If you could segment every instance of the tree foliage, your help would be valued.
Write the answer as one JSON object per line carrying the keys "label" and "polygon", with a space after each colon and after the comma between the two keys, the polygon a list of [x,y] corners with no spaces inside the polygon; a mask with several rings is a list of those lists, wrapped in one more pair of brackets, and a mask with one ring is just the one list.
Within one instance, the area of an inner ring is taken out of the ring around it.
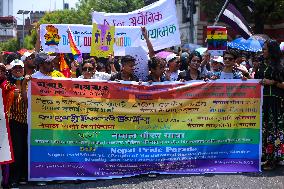
{"label": "tree foliage", "polygon": [[3,51],[8,51],[15,52],[19,50],[20,46],[19,41],[17,39],[13,38],[14,39],[9,39],[8,41],[0,43],[0,50]]}
{"label": "tree foliage", "polygon": [[48,23],[53,24],[83,24],[87,25],[92,23],[92,18],[91,13],[92,11],[109,12],[120,12],[124,13],[132,11],[143,7],[144,5],[144,1],[138,0],[80,0],[77,4],[77,5],[76,9],[66,10],[61,10],[48,13],[44,15],[44,17],[40,20],[40,24],[44,24]]}
{"label": "tree foliage", "polygon": [[24,40],[24,46],[25,48],[30,50],[35,48],[35,44],[37,39],[37,34],[36,29],[32,29],[30,35],[27,35]]}
{"label": "tree foliage", "polygon": [[47,13],[40,19],[39,23],[42,24],[78,24],[82,24],[81,21],[81,20],[77,13],[77,10],[73,9],[69,10],[60,10]]}
{"label": "tree foliage", "polygon": [[[144,7],[144,1],[140,0],[80,0],[77,4],[75,9],[65,10],[59,10],[47,13],[40,19],[39,24],[80,24],[91,25],[92,21],[91,11],[107,12],[111,12],[116,13],[114,12],[124,13],[132,11]],[[32,30],[31,35],[26,36],[24,42],[25,48],[30,49],[34,48],[36,41],[36,30]]]}
{"label": "tree foliage", "polygon": [[81,19],[82,17],[83,24],[91,24],[91,12],[94,11],[102,12],[117,13],[126,13],[143,7],[144,5],[144,1],[140,0],[80,0],[78,4],[77,5],[78,15]]}
{"label": "tree foliage", "polygon": [[[272,25],[273,24],[278,21],[279,23],[279,20],[284,19],[284,0],[255,0],[255,7],[253,11],[254,12],[251,12],[247,9],[245,1],[234,0],[231,0],[240,10],[245,18],[251,23],[252,23],[254,27],[255,33],[263,33],[264,28],[264,24]],[[207,16],[209,21],[213,22],[216,17],[221,10],[225,2],[225,0],[218,0],[214,1],[210,0],[201,0],[201,5],[202,10]]]}

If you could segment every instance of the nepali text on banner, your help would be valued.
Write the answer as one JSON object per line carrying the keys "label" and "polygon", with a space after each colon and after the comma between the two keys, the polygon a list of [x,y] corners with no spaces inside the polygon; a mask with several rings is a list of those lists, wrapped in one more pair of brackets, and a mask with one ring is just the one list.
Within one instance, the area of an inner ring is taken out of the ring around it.
{"label": "nepali text on banner", "polygon": [[76,179],[89,180],[104,178],[116,178],[153,172],[158,173],[181,174],[210,173],[260,172],[260,137],[262,87],[256,79],[245,82],[240,80],[205,82],[196,81],[189,83],[175,83],[171,82],[149,85],[145,84],[110,82],[105,81],[97,82],[89,80],[51,80],[31,79],[29,95],[29,172],[30,180],[72,180]]}
{"label": "nepali text on banner", "polygon": [[[127,13],[112,13],[98,12],[94,11],[92,15],[92,19],[93,23],[109,25],[116,26],[146,26],[148,33],[150,39],[153,45],[154,50],[158,50],[173,46],[179,45],[181,44],[179,28],[178,21],[176,14],[176,6],[174,0],[161,0],[150,5],[140,9]],[[141,46],[147,47],[143,37],[143,45]]]}

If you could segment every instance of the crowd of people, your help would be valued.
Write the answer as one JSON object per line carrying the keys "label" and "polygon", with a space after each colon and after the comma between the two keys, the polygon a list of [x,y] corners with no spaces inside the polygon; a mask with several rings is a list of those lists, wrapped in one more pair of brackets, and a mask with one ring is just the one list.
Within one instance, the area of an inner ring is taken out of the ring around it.
{"label": "crowd of people", "polygon": [[[146,40],[149,52],[149,59],[148,64],[149,70],[149,74],[144,82],[153,82],[176,81],[182,82],[194,80],[239,79],[245,80],[250,79],[260,79],[260,83],[264,85],[263,98],[263,135],[262,139],[263,151],[262,158],[264,170],[273,170],[275,166],[284,162],[284,73],[283,56],[278,43],[274,40],[267,40],[264,45],[262,53],[255,54],[239,51],[235,49],[229,49],[224,52],[223,56],[211,56],[209,52],[201,54],[195,50],[191,52],[187,49],[181,49],[177,52],[170,50],[172,53],[163,58],[157,56],[148,37],[145,28],[142,28],[142,32]],[[60,64],[65,60],[69,65],[71,78],[91,79],[95,80],[128,81],[134,81],[141,82],[134,73],[135,62],[135,58],[128,55],[121,57],[115,57],[111,55],[107,59],[92,57],[88,55],[83,55],[83,61],[79,62],[66,55],[55,53],[50,54],[37,50],[34,52],[27,52],[21,55],[16,52],[1,57],[3,63],[0,63],[0,80],[4,103],[5,112],[8,118],[14,157],[14,162],[9,164],[2,165],[2,188],[8,188],[27,183],[28,169],[28,139],[27,110],[28,106],[27,99],[27,83],[32,78],[48,79],[56,77],[66,77],[60,70]]]}

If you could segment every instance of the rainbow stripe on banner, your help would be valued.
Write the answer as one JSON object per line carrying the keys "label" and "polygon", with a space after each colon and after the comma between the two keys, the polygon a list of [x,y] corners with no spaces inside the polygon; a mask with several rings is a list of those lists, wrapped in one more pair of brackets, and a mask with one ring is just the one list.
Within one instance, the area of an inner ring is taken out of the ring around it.
{"label": "rainbow stripe on banner", "polygon": [[94,82],[82,80],[49,80],[33,79],[30,84],[29,107],[29,180],[35,181],[44,180],[72,180],[76,179],[87,180],[124,177],[153,172],[157,173],[178,174],[213,173],[260,172],[261,140],[261,110],[262,88],[257,79],[244,82],[240,80],[225,81],[181,83],[168,83],[148,85],[140,85],[127,83],[103,82]]}

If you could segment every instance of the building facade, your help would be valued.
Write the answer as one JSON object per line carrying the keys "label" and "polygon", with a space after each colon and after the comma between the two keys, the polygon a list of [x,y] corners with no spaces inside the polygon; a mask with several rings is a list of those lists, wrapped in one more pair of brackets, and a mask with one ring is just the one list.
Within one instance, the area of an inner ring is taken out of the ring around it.
{"label": "building facade", "polygon": [[13,14],[13,0],[0,0],[0,15],[1,17],[6,16],[12,16]]}
{"label": "building facade", "polygon": [[15,17],[11,16],[6,16],[4,17],[0,17],[0,42],[3,42],[13,38],[16,38],[17,36],[17,28],[16,30],[17,25],[17,21]]}
{"label": "building facade", "polygon": [[44,16],[46,12],[44,11],[31,11],[30,14],[30,23],[32,24],[37,22]]}

